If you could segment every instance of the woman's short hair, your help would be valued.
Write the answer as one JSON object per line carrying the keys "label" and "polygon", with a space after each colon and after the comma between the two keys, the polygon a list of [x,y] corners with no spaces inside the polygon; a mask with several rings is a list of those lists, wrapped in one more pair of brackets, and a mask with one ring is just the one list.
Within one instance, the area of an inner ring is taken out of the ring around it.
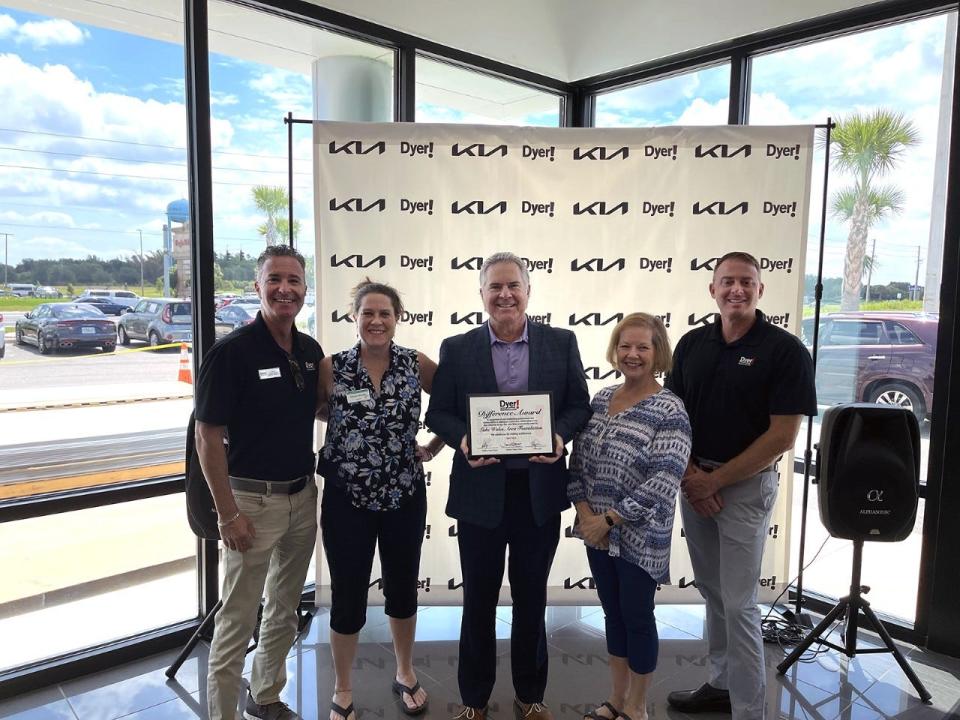
{"label": "woman's short hair", "polygon": [[351,291],[351,305],[354,316],[358,314],[364,297],[370,294],[381,294],[389,298],[396,317],[399,319],[403,312],[404,308],[399,292],[391,286],[383,283],[375,282],[368,277],[355,286]]}
{"label": "woman's short hair", "polygon": [[636,312],[627,315],[613,328],[606,353],[606,359],[614,368],[619,370],[617,359],[617,349],[621,335],[626,328],[637,327],[646,328],[651,331],[654,354],[654,372],[668,372],[672,367],[672,353],[667,332],[663,323],[658,317],[642,312]]}

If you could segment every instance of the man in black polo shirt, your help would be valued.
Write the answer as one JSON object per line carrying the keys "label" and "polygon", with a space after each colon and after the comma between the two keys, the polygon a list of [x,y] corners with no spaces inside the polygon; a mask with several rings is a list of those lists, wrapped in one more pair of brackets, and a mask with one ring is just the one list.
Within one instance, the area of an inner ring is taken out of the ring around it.
{"label": "man in black polo shirt", "polygon": [[673,369],[665,384],[684,401],[692,425],[693,453],[682,486],[681,514],[697,586],[706,603],[709,681],[696,690],[669,693],[668,704],[685,712],[732,711],[735,720],[758,720],[764,716],[765,674],[757,592],[768,524],[777,493],[778,475],[775,465],[781,455],[793,447],[803,416],[817,414],[811,355],[796,337],[768,323],[756,306],[763,293],[758,261],[746,252],[730,252],[719,259],[709,289],[721,312],[715,324],[688,332],[675,348]]}
{"label": "man in black polo shirt", "polygon": [[[297,631],[297,609],[316,538],[317,512],[313,446],[319,363],[324,354],[314,339],[298,332],[293,321],[303,305],[306,287],[304,258],[288,246],[268,246],[258,259],[256,289],[262,304],[256,320],[216,343],[201,365],[196,390],[196,448],[219,515],[220,534],[224,545],[222,607],[217,615],[208,664],[208,711],[210,720],[235,720],[245,653],[256,624],[258,604],[265,593],[265,604],[243,717],[249,720],[289,720],[299,717],[279,699],[286,681],[285,660]],[[225,451],[224,438],[229,437],[229,448]]]}

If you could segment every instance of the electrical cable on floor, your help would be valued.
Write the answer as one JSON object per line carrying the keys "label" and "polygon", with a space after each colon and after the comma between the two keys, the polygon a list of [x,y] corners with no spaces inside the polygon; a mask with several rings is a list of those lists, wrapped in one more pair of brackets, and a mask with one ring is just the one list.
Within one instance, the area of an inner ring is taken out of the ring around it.
{"label": "electrical cable on floor", "polygon": [[[761,634],[764,642],[777,645],[782,649],[788,646],[797,644],[803,640],[810,628],[803,625],[793,612],[788,609],[782,611],[777,609],[777,604],[786,592],[792,587],[799,577],[799,573],[786,585],[771,605],[769,610],[761,621]],[[811,559],[804,567],[802,572],[806,571],[816,560],[824,548],[831,536],[827,536]],[[819,647],[809,659],[800,661],[808,661],[824,650]],[[770,618],[775,611],[780,617]]]}

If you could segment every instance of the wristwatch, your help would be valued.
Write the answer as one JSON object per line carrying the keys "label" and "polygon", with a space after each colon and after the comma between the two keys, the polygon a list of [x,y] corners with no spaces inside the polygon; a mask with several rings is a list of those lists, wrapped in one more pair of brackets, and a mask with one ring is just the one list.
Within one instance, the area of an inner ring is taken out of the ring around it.
{"label": "wristwatch", "polygon": [[611,516],[607,513],[603,513],[605,514],[603,516],[606,522],[606,523],[609,527],[613,527],[615,525],[614,521]]}

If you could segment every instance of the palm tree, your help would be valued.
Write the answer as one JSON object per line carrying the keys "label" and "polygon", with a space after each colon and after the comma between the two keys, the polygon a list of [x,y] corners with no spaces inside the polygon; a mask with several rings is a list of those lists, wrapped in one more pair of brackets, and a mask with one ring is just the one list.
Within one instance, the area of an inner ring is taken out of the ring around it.
{"label": "palm tree", "polygon": [[[266,221],[257,228],[259,234],[264,237],[267,245],[271,245],[286,241],[289,237],[289,219],[285,216],[289,207],[289,197],[286,189],[282,187],[275,187],[259,185],[252,189],[254,202],[258,209],[266,214]],[[300,228],[300,222],[294,220],[293,235],[295,240]]]}
{"label": "palm tree", "polygon": [[880,186],[875,181],[896,166],[906,148],[919,143],[919,134],[911,121],[905,120],[902,114],[879,108],[872,114],[855,113],[838,121],[831,138],[837,147],[833,160],[835,168],[854,175],[854,184],[837,192],[832,199],[832,212],[850,223],[846,249],[841,310],[858,310],[868,231],[876,222],[903,209],[904,192],[895,186]]}

